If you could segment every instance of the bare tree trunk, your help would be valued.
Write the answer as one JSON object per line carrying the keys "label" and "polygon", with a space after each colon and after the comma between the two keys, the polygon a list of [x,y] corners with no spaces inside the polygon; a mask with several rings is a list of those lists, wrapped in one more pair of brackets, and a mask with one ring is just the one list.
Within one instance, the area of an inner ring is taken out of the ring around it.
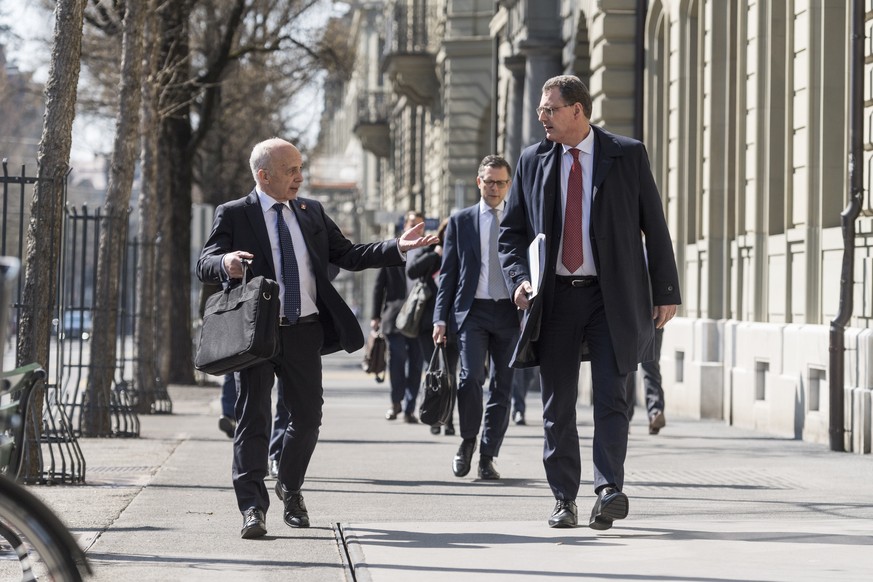
{"label": "bare tree trunk", "polygon": [[[51,322],[54,315],[58,288],[57,276],[61,243],[63,207],[65,202],[65,180],[68,172],[80,66],[82,34],[85,0],[57,0],[50,68],[45,91],[46,109],[38,155],[38,171],[31,207],[31,220],[28,226],[25,256],[25,276],[22,294],[22,309],[18,339],[18,365],[34,361],[48,367]],[[30,455],[22,471],[25,480],[36,481],[40,470],[38,455]],[[27,426],[27,447],[38,446],[38,426]],[[43,396],[39,394],[34,403],[35,418],[42,418]]]}
{"label": "bare tree trunk", "polygon": [[159,44],[156,37],[157,18],[154,13],[154,0],[149,1],[144,36],[145,47],[149,47],[146,59],[146,72],[142,85],[143,100],[142,115],[141,189],[138,203],[140,219],[138,237],[140,243],[136,289],[138,296],[137,304],[139,308],[135,342],[137,347],[136,378],[139,389],[137,413],[152,413],[157,387],[161,382],[157,367],[156,288],[156,256],[159,229],[157,183],[157,156],[158,126],[157,95],[155,87],[158,64],[158,54]]}
{"label": "bare tree trunk", "polygon": [[192,170],[193,162],[189,146],[190,136],[190,126],[171,119],[164,121],[163,144],[170,157],[169,164],[166,168],[170,172],[169,181],[170,206],[171,210],[169,243],[165,248],[173,259],[160,265],[162,271],[160,277],[163,281],[173,281],[173,285],[167,287],[171,295],[165,307],[169,310],[171,326],[167,338],[169,342],[170,362],[168,382],[180,384],[194,384],[193,347],[191,331],[191,276],[192,269],[190,257],[192,206]]}
{"label": "bare tree trunk", "polygon": [[191,330],[190,231],[193,174],[192,170],[193,135],[191,122],[190,50],[188,41],[190,6],[187,2],[165,3],[160,9],[162,49],[161,62],[170,73],[162,84],[159,157],[159,165],[162,169],[162,183],[166,186],[161,193],[162,206],[169,215],[164,222],[162,245],[165,253],[173,259],[158,264],[160,281],[173,281],[173,285],[162,286],[160,290],[162,312],[166,314],[161,325],[162,337],[168,345],[166,367],[160,370],[169,383],[194,384]]}
{"label": "bare tree trunk", "polygon": [[119,283],[127,239],[131,194],[139,137],[143,50],[142,34],[145,12],[142,1],[127,1],[123,25],[122,60],[119,105],[109,179],[104,207],[105,212],[100,235],[96,278],[94,319],[86,403],[83,409],[83,436],[111,436],[111,395],[117,360],[117,346],[119,303]]}

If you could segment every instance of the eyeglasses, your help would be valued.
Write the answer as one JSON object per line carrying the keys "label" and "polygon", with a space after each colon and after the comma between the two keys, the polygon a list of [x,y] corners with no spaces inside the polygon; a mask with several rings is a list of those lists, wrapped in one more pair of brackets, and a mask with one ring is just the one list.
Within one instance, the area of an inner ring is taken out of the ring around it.
{"label": "eyeglasses", "polygon": [[555,107],[537,107],[536,112],[538,117],[545,113],[550,119],[554,115],[555,111],[566,107],[570,107],[573,105],[571,104],[566,105]]}
{"label": "eyeglasses", "polygon": [[492,180],[486,179],[481,182],[487,187],[496,186],[499,188],[504,188],[509,184],[510,180]]}

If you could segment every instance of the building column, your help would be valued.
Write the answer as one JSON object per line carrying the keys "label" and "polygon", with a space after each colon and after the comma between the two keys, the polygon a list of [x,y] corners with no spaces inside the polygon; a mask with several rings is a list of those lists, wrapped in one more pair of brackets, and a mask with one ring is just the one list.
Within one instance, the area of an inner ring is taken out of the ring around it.
{"label": "building column", "polygon": [[524,98],[522,110],[521,137],[522,147],[541,141],[544,137],[544,132],[535,112],[542,98],[542,85],[550,78],[562,74],[563,70],[561,60],[563,45],[556,41],[552,44],[525,44],[520,47],[520,52],[525,58],[525,84],[523,92]]}
{"label": "building column", "polygon": [[514,55],[504,59],[504,65],[511,73],[507,95],[504,156],[514,168],[523,147],[528,144],[523,143],[522,133],[525,111],[524,106],[525,84],[525,73],[526,59],[520,55]]}

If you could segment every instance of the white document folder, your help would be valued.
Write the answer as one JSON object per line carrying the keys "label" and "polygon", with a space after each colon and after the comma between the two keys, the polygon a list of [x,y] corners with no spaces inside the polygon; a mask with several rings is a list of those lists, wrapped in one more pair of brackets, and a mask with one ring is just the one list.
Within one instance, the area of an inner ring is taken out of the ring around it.
{"label": "white document folder", "polygon": [[531,283],[532,291],[529,298],[535,297],[539,292],[544,273],[546,257],[545,240],[545,235],[539,232],[530,244],[528,248],[528,259],[531,278]]}

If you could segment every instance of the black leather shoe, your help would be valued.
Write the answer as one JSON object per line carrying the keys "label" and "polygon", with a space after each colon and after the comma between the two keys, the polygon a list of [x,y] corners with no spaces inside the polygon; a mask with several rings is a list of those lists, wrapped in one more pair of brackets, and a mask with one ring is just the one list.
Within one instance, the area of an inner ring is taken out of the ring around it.
{"label": "black leather shoe", "polygon": [[289,527],[306,528],[310,527],[310,522],[307,509],[302,496],[299,491],[295,492],[288,492],[278,481],[275,488],[278,498],[283,501],[284,505],[283,520]]}
{"label": "black leather shoe", "polygon": [[269,462],[269,475],[274,478],[278,478],[279,470],[279,460],[271,458]]}
{"label": "black leather shoe", "polygon": [[608,486],[601,489],[592,511],[589,523],[589,527],[596,530],[606,530],[611,528],[614,520],[624,519],[628,515],[629,503],[626,495],[612,486]]}
{"label": "black leather shoe", "polygon": [[577,526],[578,519],[577,514],[577,507],[575,501],[561,500],[557,500],[554,510],[548,520],[549,526],[553,528],[573,528]]}
{"label": "black leather shoe", "polygon": [[650,418],[649,427],[649,435],[655,435],[659,434],[660,429],[666,425],[666,420],[664,414],[661,410],[654,410]]}
{"label": "black leather shoe", "polygon": [[526,423],[525,418],[523,413],[519,411],[516,411],[513,416],[513,420],[516,425],[526,425]]}
{"label": "black leather shoe", "polygon": [[493,460],[488,460],[484,461],[480,459],[478,469],[478,478],[484,480],[500,480],[500,475],[494,466]]}
{"label": "black leather shoe", "polygon": [[250,508],[243,513],[244,522],[241,531],[241,538],[246,539],[252,539],[264,536],[267,532],[265,522],[265,516],[264,512],[256,508]]}
{"label": "black leather shoe", "polygon": [[433,435],[439,435],[441,431],[440,429],[440,425],[439,424],[435,424],[430,427],[430,433]]}
{"label": "black leather shoe", "polygon": [[230,438],[234,438],[236,424],[235,420],[229,417],[225,416],[220,416],[218,423],[218,428],[222,431]]}
{"label": "black leather shoe", "polygon": [[471,460],[477,444],[476,440],[474,439],[467,441],[463,441],[458,450],[458,451],[453,460],[452,466],[453,472],[456,477],[463,477],[468,474],[471,468]]}
{"label": "black leather shoe", "polygon": [[452,436],[456,434],[455,429],[453,424],[449,424],[445,426],[444,435],[448,436]]}

